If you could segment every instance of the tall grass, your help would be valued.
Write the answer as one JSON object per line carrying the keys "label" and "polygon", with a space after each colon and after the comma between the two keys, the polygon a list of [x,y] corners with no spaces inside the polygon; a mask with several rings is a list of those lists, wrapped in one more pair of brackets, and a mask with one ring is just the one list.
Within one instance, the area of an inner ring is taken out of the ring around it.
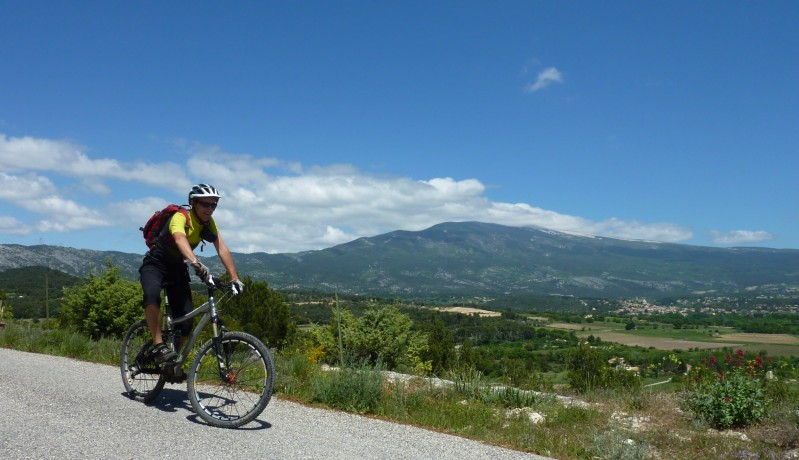
{"label": "tall grass", "polygon": [[364,364],[359,364],[354,367],[343,369],[336,369],[320,374],[312,383],[313,393],[311,402],[318,402],[331,407],[361,414],[368,413],[375,413],[380,406],[383,393],[382,389],[383,379],[382,371],[379,367],[375,367]]}
{"label": "tall grass", "polygon": [[276,376],[275,391],[291,399],[302,401],[308,401],[312,399],[313,393],[313,383],[319,370],[318,366],[310,360],[307,357],[301,350],[293,349],[291,350],[285,350],[275,356],[275,366]]}
{"label": "tall grass", "polygon": [[521,389],[504,385],[493,385],[488,382],[479,371],[472,368],[468,368],[451,372],[449,375],[454,384],[454,391],[464,397],[469,399],[503,407],[530,407],[535,405],[537,401],[541,398],[540,393]]}
{"label": "tall grass", "polygon": [[44,328],[29,322],[17,321],[9,321],[0,332],[0,347],[17,349],[23,351],[63,356],[76,359],[107,364],[115,364],[119,362],[121,341],[119,339],[105,338],[95,341],[84,335],[72,330],[54,329]]}

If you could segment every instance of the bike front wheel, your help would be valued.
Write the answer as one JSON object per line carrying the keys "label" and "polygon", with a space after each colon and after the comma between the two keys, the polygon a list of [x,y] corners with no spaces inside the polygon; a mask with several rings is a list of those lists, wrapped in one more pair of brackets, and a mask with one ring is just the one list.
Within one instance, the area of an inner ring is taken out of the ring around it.
{"label": "bike front wheel", "polygon": [[225,428],[235,428],[247,424],[258,416],[265,408],[271,399],[275,378],[274,364],[271,352],[262,342],[252,335],[241,332],[225,332],[222,336],[208,341],[202,345],[193,359],[189,369],[187,386],[189,399],[195,412],[210,425]]}
{"label": "bike front wheel", "polygon": [[145,354],[152,346],[152,338],[145,321],[141,320],[133,324],[127,332],[123,340],[120,352],[120,366],[123,383],[130,398],[143,402],[149,402],[155,399],[163,388],[165,381],[159,366],[145,358]]}

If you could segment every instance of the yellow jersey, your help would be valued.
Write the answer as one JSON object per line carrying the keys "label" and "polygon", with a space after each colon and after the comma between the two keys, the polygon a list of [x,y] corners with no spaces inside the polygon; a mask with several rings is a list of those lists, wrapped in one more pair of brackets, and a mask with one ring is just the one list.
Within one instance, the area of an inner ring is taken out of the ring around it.
{"label": "yellow jersey", "polygon": [[209,222],[204,225],[200,222],[194,212],[190,210],[189,213],[190,219],[187,224],[185,216],[181,213],[175,213],[170,220],[169,229],[170,234],[181,233],[185,234],[192,249],[196,248],[203,240],[210,242],[215,242],[218,234],[218,230],[213,217]]}

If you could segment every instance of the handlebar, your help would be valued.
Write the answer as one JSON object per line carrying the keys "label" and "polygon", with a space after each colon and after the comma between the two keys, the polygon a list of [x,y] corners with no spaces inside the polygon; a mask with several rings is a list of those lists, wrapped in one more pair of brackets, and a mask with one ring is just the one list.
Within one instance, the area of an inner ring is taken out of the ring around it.
{"label": "handlebar", "polygon": [[205,283],[209,289],[216,289],[221,290],[227,292],[231,291],[232,287],[232,283],[223,282],[220,278],[211,275],[209,282]]}
{"label": "handlebar", "polygon": [[226,283],[222,281],[222,280],[218,278],[214,278],[213,281],[214,281],[214,285],[219,289],[229,289],[231,285],[231,283]]}

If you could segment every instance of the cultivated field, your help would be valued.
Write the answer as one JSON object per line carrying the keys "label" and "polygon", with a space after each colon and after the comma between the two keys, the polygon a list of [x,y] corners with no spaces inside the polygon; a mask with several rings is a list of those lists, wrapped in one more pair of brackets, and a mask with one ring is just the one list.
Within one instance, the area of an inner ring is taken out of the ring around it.
{"label": "cultivated field", "polygon": [[549,327],[558,329],[577,330],[586,330],[590,327],[584,324],[564,323],[552,323],[547,326]]}
{"label": "cultivated field", "polygon": [[705,349],[709,349],[725,347],[735,347],[740,348],[744,344],[724,342],[725,343],[688,340],[677,338],[640,336],[628,333],[616,332],[602,332],[598,333],[594,333],[594,337],[599,337],[604,341],[615,342],[631,346],[651,347],[663,350],[686,350],[694,348]]}
{"label": "cultivated field", "polygon": [[786,334],[745,333],[733,333],[729,334],[725,334],[717,339],[721,341],[739,341],[751,343],[762,343],[788,345],[799,345],[799,337]]}
{"label": "cultivated field", "polygon": [[651,347],[664,350],[713,349],[726,347],[728,348],[743,349],[748,352],[766,351],[769,355],[780,356],[799,355],[799,337],[783,334],[743,333],[735,332],[730,328],[721,327],[712,329],[720,333],[711,335],[707,329],[674,329],[670,328],[625,330],[624,325],[620,323],[604,323],[599,322],[586,324],[560,323],[551,323],[548,327],[575,331],[577,335],[584,338],[592,335],[604,341],[618,343],[631,346]]}
{"label": "cultivated field", "polygon": [[465,314],[469,315],[472,314],[476,314],[481,317],[496,317],[501,316],[500,312],[479,309],[467,307],[448,307],[444,308],[437,308],[438,311],[447,312]]}

